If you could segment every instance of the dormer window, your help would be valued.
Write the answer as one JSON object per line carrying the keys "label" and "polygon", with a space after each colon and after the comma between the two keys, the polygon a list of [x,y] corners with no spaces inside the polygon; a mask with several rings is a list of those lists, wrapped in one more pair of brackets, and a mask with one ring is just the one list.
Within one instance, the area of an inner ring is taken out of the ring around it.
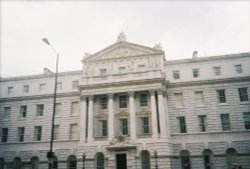
{"label": "dormer window", "polygon": [[100,76],[106,76],[107,74],[107,69],[106,68],[102,68],[101,70],[100,68]]}

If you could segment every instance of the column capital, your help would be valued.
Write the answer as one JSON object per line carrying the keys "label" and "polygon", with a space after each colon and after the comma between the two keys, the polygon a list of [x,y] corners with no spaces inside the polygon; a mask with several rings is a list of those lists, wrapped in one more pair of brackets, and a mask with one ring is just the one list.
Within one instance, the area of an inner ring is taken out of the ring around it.
{"label": "column capital", "polygon": [[93,101],[94,95],[88,95],[88,99],[91,101]]}
{"label": "column capital", "polygon": [[86,95],[81,95],[80,98],[81,101],[86,101],[87,97]]}
{"label": "column capital", "polygon": [[158,90],[149,90],[150,95],[153,96],[156,94],[154,93]]}
{"label": "column capital", "polygon": [[131,97],[134,97],[135,93],[135,91],[128,91],[128,95]]}
{"label": "column capital", "polygon": [[107,95],[109,98],[113,98],[114,94],[115,93],[107,93]]}

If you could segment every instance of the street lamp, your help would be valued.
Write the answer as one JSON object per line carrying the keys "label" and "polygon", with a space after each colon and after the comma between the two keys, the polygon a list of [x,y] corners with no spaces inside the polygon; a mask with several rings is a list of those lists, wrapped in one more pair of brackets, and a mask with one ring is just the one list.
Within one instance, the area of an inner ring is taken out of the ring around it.
{"label": "street lamp", "polygon": [[83,153],[82,158],[83,164],[83,168],[81,169],[85,169],[85,167],[86,155],[87,154]]}
{"label": "street lamp", "polygon": [[54,123],[55,117],[56,103],[57,87],[58,68],[59,55],[58,53],[52,46],[49,42],[47,38],[44,38],[41,40],[51,47],[51,49],[55,52],[57,56],[56,61],[56,65],[55,80],[54,89],[53,104],[52,121],[51,126],[51,130],[50,147],[49,152],[47,152],[47,157],[49,162],[48,164],[48,168],[51,169],[52,167],[52,161],[55,155],[54,156],[53,148],[54,132]]}
{"label": "street lamp", "polygon": [[155,165],[155,169],[158,169],[158,165],[157,161],[158,155],[157,157],[158,154],[156,150],[154,151]]}

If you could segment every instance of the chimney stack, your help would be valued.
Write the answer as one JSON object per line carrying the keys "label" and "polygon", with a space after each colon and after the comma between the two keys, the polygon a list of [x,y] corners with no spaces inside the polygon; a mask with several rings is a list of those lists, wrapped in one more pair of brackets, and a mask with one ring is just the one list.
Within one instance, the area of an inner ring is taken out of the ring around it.
{"label": "chimney stack", "polygon": [[197,59],[198,57],[198,52],[196,51],[194,51],[192,57],[192,59]]}

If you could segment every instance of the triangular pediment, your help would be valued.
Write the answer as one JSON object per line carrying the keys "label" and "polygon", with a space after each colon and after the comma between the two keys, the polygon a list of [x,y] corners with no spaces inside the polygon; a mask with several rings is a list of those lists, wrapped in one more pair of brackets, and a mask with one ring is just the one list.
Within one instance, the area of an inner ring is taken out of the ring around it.
{"label": "triangular pediment", "polygon": [[94,61],[111,59],[120,58],[124,58],[133,56],[148,55],[157,53],[161,53],[164,51],[156,49],[140,45],[132,43],[126,42],[118,42],[92,55],[90,55],[84,58],[83,61]]}

